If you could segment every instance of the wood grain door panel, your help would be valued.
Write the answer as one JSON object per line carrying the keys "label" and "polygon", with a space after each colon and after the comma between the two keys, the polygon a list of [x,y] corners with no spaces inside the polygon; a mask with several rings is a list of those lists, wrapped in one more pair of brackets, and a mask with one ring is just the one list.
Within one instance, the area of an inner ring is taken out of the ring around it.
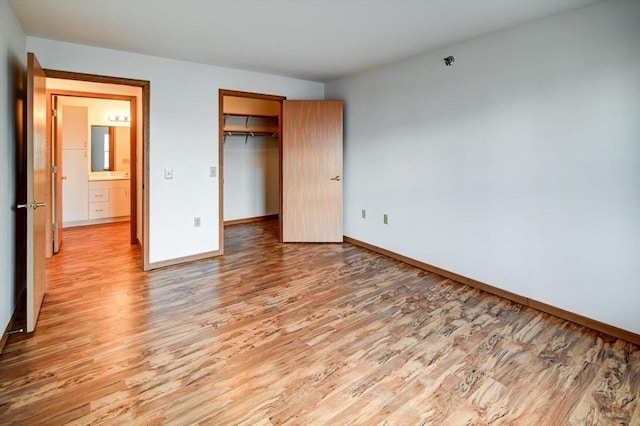
{"label": "wood grain door panel", "polygon": [[282,236],[284,242],[343,242],[343,188],[342,184],[343,168],[343,128],[342,124],[343,108],[342,101],[283,101],[282,124]]}
{"label": "wood grain door panel", "polygon": [[44,297],[45,285],[46,213],[46,208],[33,207],[33,203],[43,203],[49,200],[47,184],[46,155],[46,79],[45,74],[34,54],[28,52],[27,81],[27,126],[27,203],[32,206],[27,208],[27,264],[26,283],[27,305],[27,332],[34,331],[41,306]]}
{"label": "wood grain door panel", "polygon": [[64,173],[62,158],[63,153],[62,146],[62,108],[58,109],[58,96],[52,96],[53,109],[57,112],[55,117],[52,118],[53,128],[53,149],[55,153],[55,159],[54,164],[57,168],[56,173],[53,174],[54,178],[54,193],[52,198],[54,215],[54,224],[56,225],[53,230],[53,253],[59,253],[63,240],[63,231],[62,227],[63,217],[63,210],[62,193],[63,181],[62,177]]}

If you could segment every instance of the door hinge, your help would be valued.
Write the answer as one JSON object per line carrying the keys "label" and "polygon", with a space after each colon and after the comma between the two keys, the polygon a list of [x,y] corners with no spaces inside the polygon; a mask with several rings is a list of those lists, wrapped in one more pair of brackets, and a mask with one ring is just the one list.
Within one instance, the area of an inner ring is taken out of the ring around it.
{"label": "door hinge", "polygon": [[57,117],[57,111],[56,109],[52,109],[51,113],[52,117]]}
{"label": "door hinge", "polygon": [[57,223],[53,223],[52,227],[52,231],[55,232],[58,230],[58,225]]}
{"label": "door hinge", "polygon": [[55,166],[52,166],[51,171],[52,173],[57,174],[58,170],[57,166],[53,165]]}

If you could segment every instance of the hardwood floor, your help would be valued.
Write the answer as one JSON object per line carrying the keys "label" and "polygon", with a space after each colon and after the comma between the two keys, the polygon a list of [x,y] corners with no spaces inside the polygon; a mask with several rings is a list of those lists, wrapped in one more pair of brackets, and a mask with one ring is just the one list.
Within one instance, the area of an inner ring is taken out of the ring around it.
{"label": "hardwood floor", "polygon": [[141,273],[138,249],[128,244],[128,223],[65,231],[63,250],[48,263],[48,288],[35,334],[11,336],[0,359],[0,424],[149,424],[342,425],[503,424],[640,425],[640,347],[481,292],[349,244],[278,244],[276,223],[272,221],[227,227],[225,257]]}

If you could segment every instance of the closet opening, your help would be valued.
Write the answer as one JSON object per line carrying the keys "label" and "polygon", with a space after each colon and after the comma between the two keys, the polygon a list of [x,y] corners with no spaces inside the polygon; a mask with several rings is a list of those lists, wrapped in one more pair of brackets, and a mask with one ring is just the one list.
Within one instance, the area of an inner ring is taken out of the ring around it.
{"label": "closet opening", "polygon": [[236,224],[279,218],[279,237],[282,233],[281,218],[282,194],[282,146],[281,142],[282,114],[282,102],[287,97],[220,89],[219,94],[219,166],[220,254],[224,254],[224,227]]}

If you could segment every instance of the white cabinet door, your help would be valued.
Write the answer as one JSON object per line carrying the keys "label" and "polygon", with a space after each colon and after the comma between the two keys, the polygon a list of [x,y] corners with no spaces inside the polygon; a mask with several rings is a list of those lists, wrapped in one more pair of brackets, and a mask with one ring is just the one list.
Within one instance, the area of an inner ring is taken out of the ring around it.
{"label": "white cabinet door", "polygon": [[128,188],[111,188],[109,198],[110,202],[110,206],[109,217],[117,217],[126,216],[130,215],[130,197]]}
{"label": "white cabinet door", "polygon": [[88,167],[86,150],[63,149],[63,186],[62,190],[63,210],[63,223],[88,220]]}
{"label": "white cabinet door", "polygon": [[62,130],[62,143],[63,149],[76,149],[83,150],[87,149],[88,129],[88,107],[70,106],[62,106],[62,121],[63,125]]}

